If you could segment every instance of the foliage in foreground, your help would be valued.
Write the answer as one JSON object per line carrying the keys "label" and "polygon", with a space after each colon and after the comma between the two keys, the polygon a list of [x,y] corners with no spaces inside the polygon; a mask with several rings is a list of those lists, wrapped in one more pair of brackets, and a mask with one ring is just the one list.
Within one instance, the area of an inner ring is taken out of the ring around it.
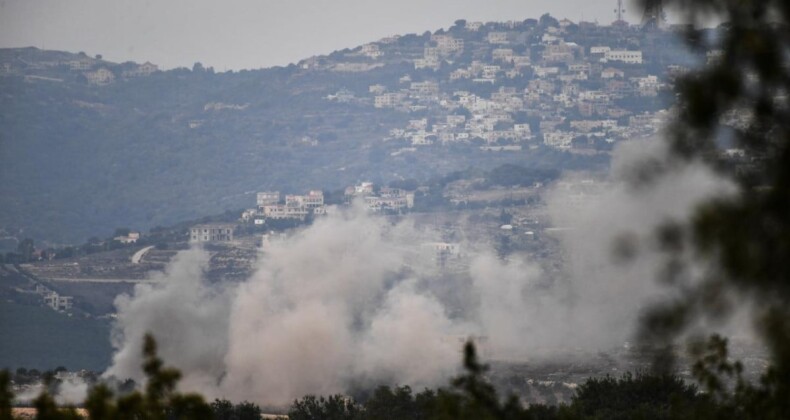
{"label": "foliage in foreground", "polygon": [[[473,345],[466,345],[464,362],[466,373],[455,379],[450,389],[426,390],[416,394],[407,386],[392,388],[383,385],[375,390],[365,402],[358,403],[346,396],[336,395],[327,397],[307,396],[294,402],[288,414],[291,420],[402,420],[498,419],[624,419],[707,418],[698,414],[723,413],[713,400],[697,392],[696,388],[673,376],[626,375],[619,379],[609,377],[589,380],[579,388],[571,404],[557,406],[533,405],[525,408],[515,396],[503,401],[486,377],[487,367],[479,363]],[[234,405],[228,400],[216,400],[208,405],[199,394],[182,394],[175,391],[180,374],[177,370],[165,367],[156,354],[156,344],[150,335],[145,338],[143,368],[147,377],[146,389],[117,396],[105,385],[98,385],[91,390],[83,405],[90,420],[158,420],[185,419],[249,420],[261,418],[261,408],[255,404],[246,402]],[[39,420],[68,420],[81,418],[73,408],[59,408],[46,389],[34,402]],[[10,391],[10,377],[6,371],[0,374],[0,420],[10,420],[13,395]]]}
{"label": "foliage in foreground", "polygon": [[[726,362],[726,341],[720,339],[715,346],[704,347],[699,361],[693,371],[707,393],[673,375],[627,374],[619,378],[592,378],[580,385],[570,403],[553,406],[538,404],[526,406],[514,396],[503,398],[486,378],[488,367],[479,363],[473,344],[466,343],[464,360],[465,373],[453,380],[451,388],[427,389],[414,395],[409,386],[393,387],[380,386],[365,401],[359,402],[342,395],[323,397],[309,395],[293,402],[287,415],[293,420],[370,420],[531,419],[712,419],[733,418],[744,419],[783,418],[779,407],[770,405],[759,389],[746,384],[740,377],[740,365]],[[146,389],[117,396],[105,384],[93,387],[83,405],[90,420],[158,420],[185,419],[249,420],[261,418],[261,408],[254,403],[244,402],[235,405],[226,400],[216,400],[209,405],[199,394],[182,394],[175,390],[181,375],[176,369],[164,367],[162,360],[157,357],[155,340],[150,335],[145,338],[143,368],[147,378]],[[68,420],[81,418],[72,407],[60,408],[46,388],[34,402],[39,420]],[[10,420],[13,395],[10,391],[10,374],[0,371],[0,420]],[[711,374],[711,368],[718,373],[728,371],[737,377],[733,393],[725,392],[727,384],[718,382],[719,375]]]}
{"label": "foliage in foreground", "polygon": [[509,419],[539,420],[562,419],[636,419],[701,418],[722,418],[724,413],[709,397],[699,392],[695,386],[687,384],[674,375],[635,375],[627,374],[620,378],[608,377],[589,380],[579,387],[571,403],[566,405],[552,406],[538,404],[525,407],[516,397],[512,396],[503,400],[484,375],[488,368],[479,363],[472,345],[467,343],[464,362],[466,373],[453,381],[451,389],[425,390],[415,395],[408,386],[390,388],[385,386],[377,388],[371,397],[363,403],[356,403],[340,395],[326,397],[307,396],[294,402],[288,414],[291,420],[317,420],[321,419],[344,420],[392,420]]}
{"label": "foliage in foreground", "polygon": [[[680,12],[691,25],[686,33],[688,46],[699,51],[722,53],[720,57],[679,80],[677,112],[669,128],[671,155],[646,171],[659,177],[688,162],[703,162],[733,184],[735,192],[710,199],[697,208],[689,220],[671,223],[659,230],[657,238],[666,251],[667,265],[662,279],[677,292],[649,312],[643,323],[645,343],[668,350],[685,336],[705,337],[690,343],[691,353],[696,362],[692,368],[701,384],[729,415],[741,418],[790,419],[790,239],[790,54],[790,3],[786,0],[665,0],[662,5]],[[729,359],[726,339],[711,334],[706,327],[727,320],[729,315],[745,309],[753,316],[754,328],[768,352],[770,363],[758,383],[748,383],[741,378],[742,366]],[[712,21],[725,22],[714,30],[697,30]],[[658,4],[657,0],[640,0],[646,4]],[[736,153],[723,153],[725,147]]]}

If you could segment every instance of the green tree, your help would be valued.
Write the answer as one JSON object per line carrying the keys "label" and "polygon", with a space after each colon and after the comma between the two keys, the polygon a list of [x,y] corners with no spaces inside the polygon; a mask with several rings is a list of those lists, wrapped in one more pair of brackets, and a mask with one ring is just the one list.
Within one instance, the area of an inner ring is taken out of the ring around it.
{"label": "green tree", "polygon": [[113,399],[113,393],[106,385],[98,385],[91,390],[85,402],[85,406],[91,420],[132,419],[140,420],[189,419],[204,419],[213,417],[212,407],[205,402],[202,396],[195,394],[183,394],[176,392],[177,383],[181,375],[177,369],[164,367],[163,361],[156,354],[156,342],[150,334],[145,336],[143,348],[144,360],[143,369],[147,378],[144,394],[137,391]]}
{"label": "green tree", "polygon": [[454,391],[439,391],[438,396],[438,408],[437,415],[433,418],[442,419],[527,419],[532,418],[529,409],[525,410],[515,396],[510,396],[503,402],[493,385],[486,379],[485,374],[489,367],[480,363],[477,356],[475,347],[472,342],[467,342],[464,348],[464,368],[466,373],[458,377],[452,381]]}
{"label": "green tree", "polygon": [[116,228],[113,234],[113,237],[126,236],[128,236],[131,231],[131,229],[122,227],[120,228]]}
{"label": "green tree", "polygon": [[211,403],[213,414],[215,420],[234,420],[234,409],[233,405],[229,400],[223,399],[215,399],[215,401]]}
{"label": "green tree", "polygon": [[259,420],[261,417],[262,410],[257,404],[245,401],[234,406],[233,403],[225,399],[216,399],[211,404],[214,420]]}
{"label": "green tree", "polygon": [[256,404],[248,401],[244,401],[239,403],[234,406],[234,412],[236,420],[260,420],[262,413],[261,407]]}
{"label": "green tree", "polygon": [[[652,345],[669,348],[690,325],[701,319],[721,320],[734,309],[752,300],[760,303],[755,310],[755,324],[770,353],[770,364],[758,384],[750,384],[740,379],[740,366],[728,360],[727,341],[717,336],[696,345],[694,372],[710,392],[730,407],[731,416],[745,418],[787,418],[790,414],[790,324],[790,106],[786,97],[790,89],[790,2],[783,0],[670,0],[663,3],[668,7],[676,7],[693,24],[686,37],[690,46],[698,51],[721,51],[720,57],[679,81],[677,113],[670,130],[671,157],[653,170],[656,177],[690,160],[702,160],[737,185],[737,193],[705,202],[688,221],[665,226],[659,230],[658,236],[667,252],[669,264],[665,272],[668,283],[683,291],[682,296],[655,307],[645,319],[643,338]],[[727,137],[743,154],[737,159],[721,152],[720,140]],[[726,22],[713,31],[692,29],[712,20]],[[684,257],[690,253],[697,263],[694,270]],[[700,265],[708,268],[701,273],[697,270]]]}
{"label": "green tree", "polygon": [[432,418],[435,408],[435,394],[427,389],[424,393],[414,396],[410,387],[408,386],[395,387],[394,390],[387,386],[379,386],[374,392],[372,396],[364,405],[364,418],[372,420],[415,420]]}
{"label": "green tree", "polygon": [[339,395],[333,395],[326,398],[313,395],[308,395],[300,399],[295,401],[289,410],[288,415],[289,420],[353,420],[359,415],[360,407],[349,398]]}
{"label": "green tree", "polygon": [[22,262],[27,262],[31,260],[35,249],[33,240],[29,238],[25,238],[18,244],[17,249],[17,253],[20,257]]}
{"label": "green tree", "polygon": [[712,413],[713,406],[704,395],[700,394],[695,386],[687,384],[681,379],[672,375],[649,375],[641,374],[633,375],[628,373],[619,378],[607,377],[589,379],[578,387],[570,408],[574,415],[579,418],[629,419],[637,418],[648,419],[677,418],[688,412],[705,412]]}
{"label": "green tree", "polygon": [[8,371],[2,370],[0,373],[0,420],[11,420],[11,409],[14,397],[14,396],[10,389],[11,381],[11,376]]}

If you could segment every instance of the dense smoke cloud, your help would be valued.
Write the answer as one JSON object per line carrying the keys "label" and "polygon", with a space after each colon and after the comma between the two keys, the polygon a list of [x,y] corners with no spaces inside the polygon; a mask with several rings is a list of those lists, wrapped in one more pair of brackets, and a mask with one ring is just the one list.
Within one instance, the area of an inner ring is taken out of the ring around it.
{"label": "dense smoke cloud", "polygon": [[674,168],[651,181],[642,180],[641,176],[664,164],[667,148],[663,141],[623,143],[613,155],[608,183],[590,185],[580,176],[567,177],[556,186],[547,199],[554,225],[569,229],[560,236],[566,258],[567,280],[556,285],[564,297],[563,306],[567,307],[566,322],[561,324],[570,346],[586,348],[603,348],[609,343],[621,343],[632,338],[638,327],[638,318],[646,305],[665,298],[670,289],[663,287],[657,276],[665,269],[666,257],[656,239],[656,228],[670,222],[681,222],[688,219],[698,203],[707,199],[728,194],[733,190],[731,185],[700,163],[691,163]]}
{"label": "dense smoke cloud", "polygon": [[446,319],[444,308],[428,295],[420,295],[412,285],[414,280],[403,271],[408,251],[420,236],[406,224],[390,227],[381,219],[371,217],[358,206],[347,212],[340,212],[321,220],[289,240],[275,244],[261,260],[257,272],[238,288],[230,323],[229,350],[225,358],[228,374],[222,389],[252,400],[264,395],[278,404],[304,394],[341,392],[349,381],[356,379],[387,377],[397,382],[434,386],[438,371],[447,375],[455,367],[457,348],[441,342],[443,336],[451,334],[453,325]]}
{"label": "dense smoke cloud", "polygon": [[[689,165],[643,191],[629,182],[632,164],[666,152],[656,144],[636,144],[619,148],[614,157],[609,181],[590,183],[569,177],[555,185],[546,200],[555,226],[565,228],[560,234],[566,257],[565,275],[549,277],[529,255],[513,255],[505,261],[478,244],[461,244],[470,269],[452,285],[435,283],[457,280],[436,275],[436,264],[419,244],[436,240],[433,234],[407,220],[392,226],[386,219],[368,214],[361,206],[336,210],[286,240],[275,242],[260,257],[254,274],[240,285],[206,285],[201,273],[209,256],[201,250],[182,251],[155,285],[138,285],[133,295],[117,299],[118,320],[114,341],[117,351],[109,376],[140,378],[141,335],[150,330],[160,343],[161,357],[184,372],[183,387],[213,396],[252,400],[267,404],[286,404],[305,394],[343,393],[352,387],[384,383],[423,386],[443,385],[461,364],[459,337],[480,336],[486,357],[510,360],[542,357],[561,351],[597,351],[617,346],[631,338],[640,310],[661,292],[654,279],[662,260],[648,240],[657,225],[671,218],[684,218],[700,199],[727,192],[727,185],[700,165]],[[630,263],[613,262],[612,244],[624,235],[647,244]],[[468,287],[469,302],[459,309],[438,291],[455,288]]]}
{"label": "dense smoke cloud", "polygon": [[177,254],[165,272],[152,275],[155,284],[137,284],[133,296],[121,295],[115,301],[118,315],[112,338],[113,346],[118,349],[113,358],[113,365],[104,375],[142,380],[141,366],[143,362],[141,351],[145,334],[149,332],[157,338],[160,355],[169,362],[173,362],[185,373],[183,387],[204,389],[215,384],[224,371],[222,359],[227,350],[228,334],[227,329],[232,295],[222,287],[208,286],[203,279],[203,272],[207,265],[209,256],[205,251],[195,249]]}

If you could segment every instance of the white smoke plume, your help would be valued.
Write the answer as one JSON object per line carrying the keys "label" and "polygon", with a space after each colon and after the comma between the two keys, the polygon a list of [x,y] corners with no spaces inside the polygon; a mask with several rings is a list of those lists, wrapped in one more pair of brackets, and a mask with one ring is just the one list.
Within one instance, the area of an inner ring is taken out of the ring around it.
{"label": "white smoke plume", "polygon": [[430,295],[420,295],[413,286],[413,280],[403,273],[409,246],[419,235],[407,225],[389,226],[381,220],[370,216],[359,206],[346,213],[339,213],[320,220],[291,239],[272,248],[260,261],[259,269],[250,280],[238,288],[231,318],[228,354],[225,358],[228,374],[222,389],[252,400],[264,395],[273,402],[282,403],[308,393],[328,394],[343,391],[346,384],[355,379],[376,378],[384,375],[399,383],[410,381],[416,385],[435,385],[436,372],[450,373],[456,364],[456,348],[442,341],[443,337],[453,333],[453,325],[446,318],[443,308]]}
{"label": "white smoke plume", "polygon": [[157,338],[159,355],[168,361],[176,362],[177,366],[186,374],[182,385],[188,388],[201,389],[213,386],[224,371],[222,359],[228,348],[228,323],[231,300],[230,292],[220,287],[210,287],[203,281],[203,273],[208,261],[208,253],[195,249],[178,254],[164,273],[155,274],[152,278],[157,284],[136,284],[133,296],[121,295],[115,301],[118,314],[112,338],[113,346],[118,349],[113,358],[113,365],[104,375],[125,379],[130,378],[140,381],[143,377],[141,370],[143,337],[148,331]]}
{"label": "white smoke plume", "polygon": [[88,394],[89,384],[80,378],[67,378],[59,384],[55,398],[57,403],[60,405],[76,405],[84,402]]}
{"label": "white smoke plume", "polygon": [[14,399],[16,403],[26,404],[32,404],[34,400],[40,396],[43,391],[50,392],[54,397],[57,404],[62,405],[77,405],[83,403],[88,395],[89,385],[82,377],[68,377],[59,381],[55,387],[48,386],[42,381],[25,387],[19,392],[15,393]]}
{"label": "white smoke plume", "polygon": [[[663,155],[664,149],[653,144],[641,143],[619,148],[613,158],[611,178],[591,192],[567,186],[586,185],[569,178],[555,186],[547,201],[555,226],[566,228],[561,235],[566,257],[565,276],[550,278],[528,255],[514,255],[504,262],[491,251],[466,243],[469,273],[455,285],[436,285],[437,279],[419,244],[436,239],[407,220],[395,225],[358,207],[335,211],[286,240],[274,243],[259,259],[255,273],[238,286],[207,285],[201,276],[208,256],[200,249],[180,253],[156,285],[139,285],[133,295],[117,299],[118,319],[114,342],[117,352],[107,375],[140,379],[140,351],[143,333],[150,331],[160,343],[160,356],[183,372],[182,388],[202,392],[208,396],[284,405],[306,394],[346,393],[351,387],[383,383],[411,385],[415,387],[445,385],[461,362],[459,337],[482,336],[491,357],[512,360],[540,357],[567,350],[602,350],[617,346],[631,337],[640,310],[661,292],[654,279],[661,261],[654,250],[646,249],[630,264],[613,263],[612,242],[624,234],[646,239],[660,222],[687,216],[696,202],[728,191],[728,185],[700,165],[691,165],[661,180],[649,190],[639,191],[629,186],[627,166],[645,157]],[[434,290],[445,290],[467,286],[473,302],[463,308],[454,308]]]}

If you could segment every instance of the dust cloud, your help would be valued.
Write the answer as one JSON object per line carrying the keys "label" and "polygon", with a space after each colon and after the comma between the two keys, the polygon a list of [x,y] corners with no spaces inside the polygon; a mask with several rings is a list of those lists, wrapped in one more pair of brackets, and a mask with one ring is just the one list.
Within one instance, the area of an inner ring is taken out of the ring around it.
{"label": "dust cloud", "polygon": [[[420,244],[437,240],[435,233],[418,227],[408,218],[396,224],[367,212],[361,205],[332,209],[329,215],[282,241],[274,242],[257,260],[255,273],[239,284],[208,284],[203,275],[208,253],[196,248],[179,254],[154,285],[139,285],[131,296],[120,296],[116,302],[118,317],[112,341],[117,351],[106,376],[142,380],[140,351],[143,335],[150,331],[159,342],[161,358],[183,372],[182,389],[199,391],[208,396],[283,406],[306,394],[346,393],[353,387],[381,384],[406,384],[416,387],[445,385],[461,366],[461,344],[466,337],[478,337],[485,357],[503,360],[530,360],[563,351],[597,351],[619,346],[632,338],[640,312],[646,305],[666,293],[655,281],[663,260],[652,238],[656,226],[669,220],[685,218],[700,200],[729,192],[730,186],[700,164],[688,164],[644,188],[630,182],[634,165],[667,152],[659,142],[625,144],[616,150],[608,178],[591,182],[581,175],[569,175],[551,187],[545,198],[565,254],[563,275],[548,275],[530,255],[512,255],[504,261],[480,243],[461,243],[467,280],[439,287],[434,282],[456,280],[435,276],[436,264]],[[634,257],[624,264],[613,259],[613,245],[624,237],[638,239]],[[464,293],[473,299],[459,309],[434,289],[468,288]]]}

